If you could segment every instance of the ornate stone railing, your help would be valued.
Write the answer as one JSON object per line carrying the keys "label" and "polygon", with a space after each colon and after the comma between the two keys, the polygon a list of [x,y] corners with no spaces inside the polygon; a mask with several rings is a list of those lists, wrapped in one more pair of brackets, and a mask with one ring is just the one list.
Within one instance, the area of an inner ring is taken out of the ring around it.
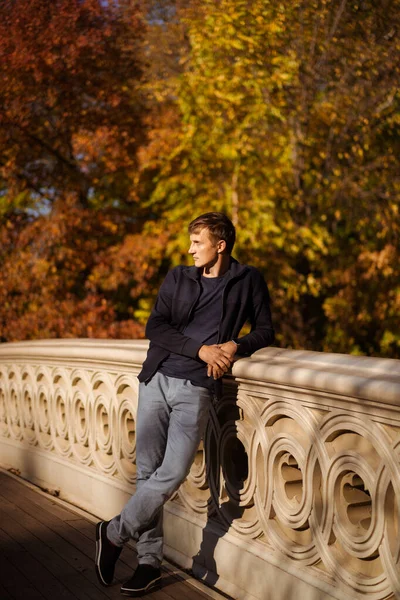
{"label": "ornate stone railing", "polygon": [[[197,575],[237,598],[278,599],[366,598],[373,600],[400,598],[400,361],[273,349],[269,348],[237,362],[226,381],[223,399],[213,408],[204,441],[187,480],[165,508],[166,556],[185,567],[192,567]],[[17,470],[22,476],[105,519],[117,513],[135,486],[135,420],[138,386],[136,377],[148,346],[145,341],[55,340],[0,345],[0,466]]]}

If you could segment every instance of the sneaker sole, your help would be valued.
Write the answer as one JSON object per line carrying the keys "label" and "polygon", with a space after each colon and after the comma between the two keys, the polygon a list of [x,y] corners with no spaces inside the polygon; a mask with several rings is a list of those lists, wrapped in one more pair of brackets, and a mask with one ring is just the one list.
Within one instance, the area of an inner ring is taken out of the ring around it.
{"label": "sneaker sole", "polygon": [[121,587],[120,591],[122,595],[133,597],[140,596],[152,591],[156,588],[161,588],[161,583],[162,575],[156,579],[152,581],[146,586],[143,588],[130,589]]}
{"label": "sneaker sole", "polygon": [[101,572],[99,562],[100,564],[100,559],[102,547],[101,527],[104,523],[103,521],[96,524],[96,545],[95,564],[95,568],[98,579],[100,583],[104,586],[109,586],[112,582],[106,582],[103,578]]}

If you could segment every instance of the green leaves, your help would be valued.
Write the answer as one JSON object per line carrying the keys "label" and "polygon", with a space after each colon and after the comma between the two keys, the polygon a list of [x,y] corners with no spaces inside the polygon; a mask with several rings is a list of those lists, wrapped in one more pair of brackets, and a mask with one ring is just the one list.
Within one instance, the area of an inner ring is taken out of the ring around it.
{"label": "green leaves", "polygon": [[[389,339],[384,330],[389,314],[382,304],[382,294],[387,296],[393,281],[389,276],[380,281],[383,291],[374,282],[379,279],[378,272],[367,278],[364,251],[381,252],[394,244],[398,264],[399,237],[397,212],[399,204],[399,173],[393,160],[399,140],[398,97],[394,91],[399,76],[397,39],[384,37],[399,20],[399,2],[392,3],[385,14],[371,3],[355,10],[353,5],[330,1],[275,3],[259,0],[250,3],[236,0],[204,1],[178,13],[184,24],[189,46],[181,60],[182,74],[173,81],[176,102],[181,114],[174,153],[159,157],[163,166],[153,195],[170,230],[179,229],[179,223],[206,209],[226,210],[238,227],[237,257],[261,267],[271,285],[279,342],[289,346],[350,352],[391,353],[395,345],[382,341]],[[171,247],[184,247],[186,235],[179,233]],[[365,326],[367,316],[374,321],[374,328]],[[399,329],[399,316],[393,321]]]}
{"label": "green leaves", "polygon": [[[131,1],[111,4],[60,2],[56,12],[45,0],[20,0],[2,4],[0,51],[10,59],[0,65],[5,84],[0,91],[0,205],[1,225],[0,288],[4,290],[0,321],[11,335],[125,335],[140,334],[165,271],[171,266],[190,260],[187,256],[187,225],[195,215],[211,210],[227,211],[238,228],[235,256],[262,269],[270,286],[279,345],[320,350],[400,356],[398,337],[400,329],[400,175],[397,162],[400,151],[399,40],[400,1],[355,3],[326,0],[272,2],[268,0],[193,0],[186,2],[142,0],[149,15],[147,25]],[[57,308],[42,328],[28,324],[39,322],[40,302]],[[26,20],[12,19],[12,7],[26,7]],[[68,218],[71,236],[65,235]],[[29,35],[19,35],[29,25]],[[37,297],[44,283],[42,300]]]}

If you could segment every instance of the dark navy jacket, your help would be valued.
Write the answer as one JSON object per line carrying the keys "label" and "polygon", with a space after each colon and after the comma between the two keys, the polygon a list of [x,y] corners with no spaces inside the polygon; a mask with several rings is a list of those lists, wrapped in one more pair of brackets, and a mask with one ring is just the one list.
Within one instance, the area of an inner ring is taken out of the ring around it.
{"label": "dark navy jacket", "polygon": [[[182,333],[188,323],[201,291],[200,280],[202,268],[179,266],[169,272],[160,288],[158,296],[146,327],[146,337],[150,339],[148,354],[138,378],[146,382],[152,378],[163,360],[172,352],[190,357],[195,358],[202,344]],[[263,347],[270,345],[274,340],[274,332],[271,319],[268,288],[260,272],[254,267],[239,264],[236,260],[231,258],[230,268],[226,276],[227,280],[223,293],[222,310],[219,328],[218,344],[234,339],[239,345],[238,355],[250,354]],[[248,319],[251,324],[251,332],[238,339],[241,328]]]}

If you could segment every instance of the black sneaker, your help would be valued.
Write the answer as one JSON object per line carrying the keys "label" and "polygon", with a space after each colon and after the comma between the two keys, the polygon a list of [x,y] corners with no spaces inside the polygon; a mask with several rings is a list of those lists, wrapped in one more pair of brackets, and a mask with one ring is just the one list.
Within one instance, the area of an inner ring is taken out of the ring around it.
{"label": "black sneaker", "polygon": [[117,547],[110,542],[107,537],[107,531],[108,521],[101,521],[96,526],[96,550],[95,563],[96,573],[101,584],[107,586],[111,584],[114,576],[115,565],[119,557],[123,547]]}
{"label": "black sneaker", "polygon": [[141,596],[160,586],[161,582],[161,570],[148,564],[139,564],[131,579],[124,583],[121,588],[121,593],[127,596],[134,597]]}

